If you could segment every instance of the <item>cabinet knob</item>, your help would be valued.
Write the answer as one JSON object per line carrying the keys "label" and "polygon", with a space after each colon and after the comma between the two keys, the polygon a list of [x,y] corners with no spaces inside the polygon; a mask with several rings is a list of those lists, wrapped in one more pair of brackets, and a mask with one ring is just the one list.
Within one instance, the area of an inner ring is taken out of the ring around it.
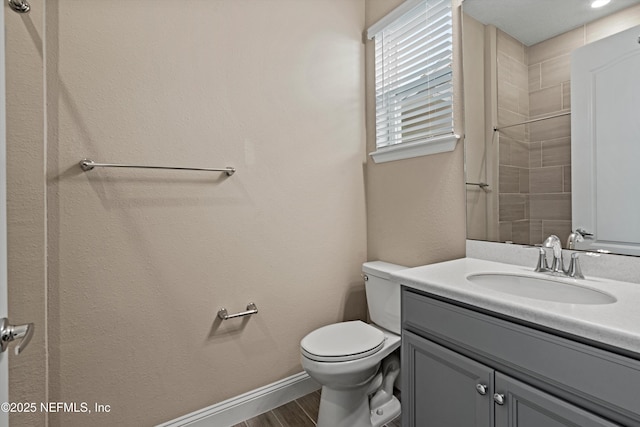
{"label": "cabinet knob", "polygon": [[481,395],[485,395],[487,392],[487,385],[481,384],[476,384],[476,388],[477,392]]}
{"label": "cabinet knob", "polygon": [[499,405],[504,405],[505,401],[505,397],[504,394],[495,393],[493,396],[494,401]]}

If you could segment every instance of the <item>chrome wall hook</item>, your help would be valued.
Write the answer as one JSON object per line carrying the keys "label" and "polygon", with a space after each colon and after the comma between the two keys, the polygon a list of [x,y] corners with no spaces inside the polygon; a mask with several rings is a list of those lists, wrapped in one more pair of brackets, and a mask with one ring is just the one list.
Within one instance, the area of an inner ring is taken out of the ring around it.
{"label": "chrome wall hook", "polygon": [[30,4],[25,0],[7,0],[8,2],[8,6],[13,10],[18,13],[23,13],[21,14],[28,13],[30,10]]}

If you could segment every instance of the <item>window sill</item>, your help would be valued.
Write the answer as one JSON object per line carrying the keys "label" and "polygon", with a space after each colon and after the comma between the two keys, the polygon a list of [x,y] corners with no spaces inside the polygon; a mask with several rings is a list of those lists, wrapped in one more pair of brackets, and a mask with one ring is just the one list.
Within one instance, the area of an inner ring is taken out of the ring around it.
{"label": "window sill", "polygon": [[399,144],[381,148],[374,152],[369,153],[375,163],[381,163],[411,158],[440,153],[453,151],[461,136],[453,134],[430,139],[426,141],[411,143]]}

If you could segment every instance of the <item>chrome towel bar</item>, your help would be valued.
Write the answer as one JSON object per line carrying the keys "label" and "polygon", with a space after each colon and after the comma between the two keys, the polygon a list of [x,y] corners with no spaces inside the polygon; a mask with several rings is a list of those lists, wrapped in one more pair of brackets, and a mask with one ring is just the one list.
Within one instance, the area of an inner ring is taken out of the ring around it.
{"label": "chrome towel bar", "polygon": [[97,167],[129,168],[154,169],[177,170],[199,171],[220,172],[225,172],[227,176],[232,176],[236,170],[234,167],[218,168],[203,168],[181,167],[158,166],[138,165],[103,163],[97,163],[90,159],[84,159],[79,162],[79,164],[83,171],[89,171]]}
{"label": "chrome towel bar", "polygon": [[228,314],[227,309],[223,308],[219,309],[217,315],[221,320],[225,320],[238,317],[242,317],[252,315],[258,313],[257,306],[252,302],[247,305],[246,311],[232,314]]}

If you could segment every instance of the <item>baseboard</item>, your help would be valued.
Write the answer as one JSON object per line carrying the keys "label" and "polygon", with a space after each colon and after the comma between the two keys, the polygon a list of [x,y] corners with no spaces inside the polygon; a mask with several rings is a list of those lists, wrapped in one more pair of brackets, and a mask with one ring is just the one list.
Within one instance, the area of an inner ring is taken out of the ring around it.
{"label": "baseboard", "polygon": [[320,385],[309,377],[306,373],[302,372],[219,403],[202,409],[159,425],[156,427],[177,427],[181,426],[198,427],[225,427],[232,426],[245,420],[261,414],[298,398],[319,389]]}

